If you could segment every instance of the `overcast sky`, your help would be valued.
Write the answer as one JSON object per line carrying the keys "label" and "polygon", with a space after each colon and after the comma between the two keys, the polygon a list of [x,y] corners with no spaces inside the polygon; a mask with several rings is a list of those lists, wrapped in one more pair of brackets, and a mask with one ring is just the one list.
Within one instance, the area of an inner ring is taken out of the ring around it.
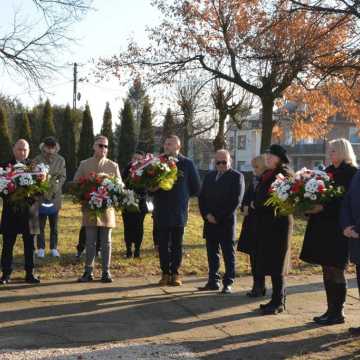
{"label": "overcast sky", "polygon": [[[71,45],[68,51],[59,54],[59,59],[65,67],[61,74],[42,86],[48,91],[51,103],[61,105],[72,104],[73,74],[73,62],[79,62],[78,77],[86,76],[89,68],[88,63],[91,58],[116,54],[121,47],[125,47],[127,38],[132,35],[141,43],[145,43],[145,26],[157,23],[159,14],[156,9],[150,7],[150,0],[94,0],[93,5],[96,10],[88,13],[84,19],[72,28],[71,35],[77,39],[77,43]],[[118,121],[117,114],[122,104],[122,100],[127,89],[123,88],[115,81],[98,83],[94,81],[88,83],[79,83],[78,90],[81,94],[80,107],[88,100],[94,121],[95,132],[100,130],[105,103],[109,100],[113,115],[114,121]],[[32,89],[30,93],[26,90],[25,83],[18,78],[9,79],[5,74],[1,72],[0,90],[3,94],[17,97],[25,104],[31,106],[38,102],[40,94],[37,89]],[[18,11],[20,15],[29,19],[36,16],[28,0],[13,0],[9,1],[1,1],[0,16],[0,36],[10,28],[13,20],[14,9]]]}

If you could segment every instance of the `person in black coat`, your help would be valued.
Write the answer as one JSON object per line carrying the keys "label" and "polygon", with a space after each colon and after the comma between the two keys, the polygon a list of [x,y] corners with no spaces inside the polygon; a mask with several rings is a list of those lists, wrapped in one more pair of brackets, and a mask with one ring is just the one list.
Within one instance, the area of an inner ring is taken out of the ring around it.
{"label": "person in black coat", "polygon": [[[1,220],[1,231],[3,235],[3,245],[1,258],[2,276],[0,280],[0,283],[5,284],[10,283],[10,277],[12,272],[13,250],[18,233],[22,235],[24,245],[25,271],[26,272],[25,281],[29,283],[38,283],[41,281],[33,275],[34,263],[34,236],[31,232],[30,227],[30,205],[19,209],[14,209],[12,204],[6,199],[4,199]],[[20,138],[15,144],[13,148],[14,158],[0,167],[6,168],[9,164],[14,165],[18,163],[29,165],[30,161],[28,159],[29,151],[29,145],[27,141]]]}
{"label": "person in black coat", "polygon": [[254,223],[255,211],[253,202],[255,197],[255,189],[262,175],[266,169],[265,160],[265,155],[260,155],[252,159],[251,163],[254,170],[254,174],[252,180],[246,190],[241,207],[242,213],[244,217],[241,231],[237,248],[237,250],[245,253],[249,255],[250,259],[251,272],[253,277],[253,286],[251,291],[247,292],[247,296],[252,297],[266,296],[265,276],[261,274],[256,273],[254,253],[254,249],[256,248],[254,236]]}
{"label": "person in black coat", "polygon": [[[356,268],[357,281],[359,293],[360,295],[360,223],[360,171],[359,169],[352,179],[350,187],[344,198],[341,211],[340,222],[344,235],[348,238],[350,261],[355,264]],[[352,327],[348,330],[355,335],[360,335],[360,327]]]}
{"label": "person in black coat", "polygon": [[287,177],[291,177],[294,173],[286,166],[289,162],[285,149],[275,143],[267,150],[266,157],[266,165],[268,169],[263,173],[258,184],[255,189],[254,202],[254,250],[254,262],[255,272],[261,276],[271,275],[272,287],[272,297],[270,302],[259,305],[263,315],[276,314],[284,311],[286,298],[285,289],[285,276],[288,270],[290,254],[290,239],[292,234],[293,224],[293,217],[276,215],[273,207],[264,205],[269,197],[269,190],[277,175],[281,174]]}
{"label": "person in black coat", "polygon": [[[122,211],[122,215],[124,226],[124,238],[126,247],[126,251],[125,258],[131,258],[134,254],[134,258],[140,258],[140,250],[143,239],[144,229],[144,220],[147,212],[146,191],[144,190],[136,190],[135,192],[139,200],[139,212],[132,212],[124,210]],[[128,189],[132,189],[129,180],[130,169],[133,161],[138,161],[142,160],[145,154],[143,151],[139,150],[135,152],[132,158],[132,162],[129,163],[124,169],[122,173],[122,177]],[[133,253],[132,244],[134,244],[134,251]]]}
{"label": "person in black coat", "polygon": [[188,204],[190,196],[196,196],[200,189],[200,179],[193,162],[179,153],[181,146],[180,139],[175,135],[168,136],[164,143],[164,152],[169,156],[177,157],[177,167],[179,171],[178,179],[171,190],[167,191],[159,189],[152,189],[154,201],[154,220],[156,228],[159,245],[159,251],[160,265],[162,272],[162,277],[159,283],[160,286],[169,285],[178,286],[183,285],[178,271],[180,267],[182,259],[182,247],[184,228],[186,226],[188,215]]}
{"label": "person in black coat", "polygon": [[206,285],[198,289],[201,290],[219,290],[220,286],[219,284],[220,278],[219,272],[220,264],[220,247],[222,251],[225,267],[225,273],[223,279],[223,288],[222,293],[231,293],[231,287],[234,281],[235,275],[235,245],[236,223],[236,211],[242,200],[244,189],[244,178],[242,174],[232,169],[230,154],[227,150],[221,149],[216,152],[215,157],[216,170],[209,172],[206,176],[203,183],[199,197],[199,206],[202,217],[204,221],[204,230],[203,232],[206,243],[209,271],[208,281]]}
{"label": "person in black coat", "polygon": [[[300,255],[300,259],[309,263],[322,265],[324,285],[327,299],[327,310],[323,315],[314,317],[315,322],[322,325],[329,325],[341,323],[345,321],[343,310],[343,306],[346,299],[346,287],[345,271],[348,261],[348,240],[343,236],[340,224],[340,212],[342,204],[342,198],[337,198],[324,205],[315,205],[313,209],[307,212],[309,217],[305,233],[303,247]],[[347,191],[350,185],[351,180],[356,172],[356,159],[351,144],[345,139],[337,139],[329,142],[329,156],[332,164],[326,168],[326,172],[330,174],[337,186],[341,186]]]}

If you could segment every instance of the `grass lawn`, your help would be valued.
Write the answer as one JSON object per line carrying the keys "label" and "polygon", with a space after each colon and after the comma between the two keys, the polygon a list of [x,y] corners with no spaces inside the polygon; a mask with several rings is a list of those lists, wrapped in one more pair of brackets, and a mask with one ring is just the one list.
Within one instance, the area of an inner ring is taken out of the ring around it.
{"label": "grass lawn", "polygon": [[[36,272],[44,279],[59,278],[63,279],[80,275],[83,270],[83,257],[79,262],[75,257],[81,218],[79,206],[73,203],[66,197],[60,214],[59,229],[59,250],[61,254],[61,259],[52,258],[48,255],[43,259],[36,259]],[[159,261],[153,249],[152,232],[152,220],[150,214],[145,217],[145,231],[141,259],[134,259],[126,260],[122,257],[125,250],[122,219],[119,213],[117,219],[118,226],[113,232],[113,248],[111,272],[115,277],[157,275],[159,274]],[[189,222],[185,232],[183,265],[181,269],[183,275],[196,275],[203,276],[207,274],[207,262],[206,251],[202,234],[202,220],[198,211],[197,200],[193,199],[190,204]],[[292,273],[304,272],[311,273],[320,271],[319,267],[311,266],[300,261],[298,255],[301,248],[303,234],[306,222],[297,219],[292,244]],[[23,255],[22,240],[18,238],[15,250],[15,272],[13,277],[23,277]],[[249,273],[249,260],[247,255],[237,252],[237,263],[236,268],[238,274]],[[238,235],[241,227],[241,219],[238,221]],[[99,274],[99,261],[97,261],[97,270]],[[45,243],[49,246],[48,235]],[[46,249],[47,255],[50,249]]]}

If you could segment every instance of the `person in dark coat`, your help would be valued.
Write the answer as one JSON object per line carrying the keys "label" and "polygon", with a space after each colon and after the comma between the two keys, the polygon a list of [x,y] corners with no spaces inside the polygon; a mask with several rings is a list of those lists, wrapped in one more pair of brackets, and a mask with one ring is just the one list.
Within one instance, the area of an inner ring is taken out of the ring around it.
{"label": "person in dark coat", "polygon": [[255,189],[262,175],[266,169],[265,160],[265,155],[260,155],[252,159],[251,163],[254,170],[254,174],[252,180],[246,190],[241,207],[241,210],[244,217],[241,231],[237,248],[237,250],[245,253],[249,255],[250,259],[251,272],[253,277],[253,286],[251,290],[247,292],[247,296],[252,297],[266,296],[265,277],[263,274],[257,274],[255,266],[254,249],[256,248],[254,236],[254,223],[255,211],[253,202],[255,197]]}
{"label": "person in dark coat", "polygon": [[197,171],[192,161],[179,153],[181,146],[180,139],[175,135],[168,136],[164,143],[164,151],[166,155],[177,157],[177,167],[179,171],[179,177],[171,190],[167,191],[159,189],[153,189],[154,205],[154,218],[159,244],[159,251],[160,265],[162,272],[162,277],[159,283],[160,286],[169,285],[178,286],[183,285],[178,271],[180,267],[182,259],[182,247],[184,228],[186,226],[188,215],[188,204],[190,196],[196,196],[200,189],[200,179]]}
{"label": "person in dark coat", "polygon": [[[360,296],[360,224],[360,171],[359,169],[352,179],[349,189],[344,198],[341,211],[340,219],[340,223],[344,234],[348,239],[350,257],[350,261],[355,264],[359,294]],[[360,335],[360,327],[352,327],[348,330],[355,335]]]}
{"label": "person in dark coat", "polygon": [[[12,272],[13,250],[18,233],[22,235],[24,245],[25,269],[26,274],[25,281],[29,283],[38,283],[41,281],[33,274],[34,264],[34,235],[31,229],[31,218],[34,216],[30,214],[30,205],[19,209],[14,209],[11,203],[6,199],[4,199],[1,220],[1,231],[3,235],[3,245],[1,258],[2,274],[0,281],[1,284],[8,284],[10,281],[10,277]],[[15,144],[13,148],[14,158],[0,167],[6,168],[10,164],[14,165],[18,163],[22,163],[26,165],[31,164],[28,159],[29,151],[29,145],[27,141],[20,138]]]}
{"label": "person in dark coat", "polygon": [[[341,323],[345,321],[343,310],[343,306],[346,299],[346,287],[345,271],[348,261],[348,240],[343,236],[340,224],[340,213],[342,202],[342,198],[337,198],[324,205],[315,205],[313,209],[307,212],[309,217],[305,233],[303,247],[300,255],[300,259],[309,263],[322,265],[324,285],[327,299],[327,310],[323,315],[314,317],[315,322],[322,325],[329,325]],[[356,172],[356,159],[351,144],[345,139],[337,139],[329,142],[329,154],[331,165],[327,167],[325,171],[330,174],[337,186],[341,186],[347,191],[350,185],[351,180]]]}
{"label": "person in dark coat", "polygon": [[[122,211],[122,215],[124,226],[124,238],[126,247],[126,251],[125,258],[131,258],[134,254],[134,258],[140,258],[140,250],[143,238],[144,230],[144,220],[148,209],[147,208],[146,191],[142,190],[134,190],[139,200],[139,212],[131,212],[124,210]],[[132,160],[124,169],[122,173],[122,177],[128,189],[132,189],[129,180],[130,169],[133,161],[139,161],[143,159],[145,153],[139,150],[134,153]],[[134,244],[134,252],[133,254],[132,244]]]}
{"label": "person in dark coat", "polygon": [[227,150],[221,149],[216,152],[215,157],[216,170],[209,172],[206,176],[203,183],[199,197],[199,204],[200,212],[204,221],[204,230],[203,232],[206,243],[209,271],[208,281],[205,286],[199,288],[200,291],[213,290],[219,290],[220,286],[219,284],[220,278],[219,272],[220,264],[220,247],[222,251],[225,267],[225,273],[223,279],[223,288],[222,293],[231,293],[231,287],[234,281],[235,275],[235,245],[236,223],[236,212],[242,200],[244,192],[244,178],[242,174],[231,168],[231,161],[230,154]]}
{"label": "person in dark coat", "polygon": [[290,178],[293,174],[287,165],[289,161],[287,157],[285,149],[275,143],[267,150],[266,157],[266,165],[268,169],[263,173],[258,184],[255,189],[254,202],[255,213],[254,218],[254,247],[255,272],[261,276],[271,276],[272,286],[272,296],[271,301],[266,304],[261,304],[260,309],[264,315],[273,314],[277,314],[284,311],[286,298],[285,289],[285,276],[288,270],[290,254],[290,239],[292,234],[293,224],[293,217],[276,215],[273,207],[264,205],[269,197],[269,189],[279,173]]}

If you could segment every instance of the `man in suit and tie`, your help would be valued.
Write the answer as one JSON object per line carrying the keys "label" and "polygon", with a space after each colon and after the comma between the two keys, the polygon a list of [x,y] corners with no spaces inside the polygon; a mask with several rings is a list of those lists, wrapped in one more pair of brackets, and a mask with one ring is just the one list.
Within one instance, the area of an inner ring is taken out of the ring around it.
{"label": "man in suit and tie", "polygon": [[[12,272],[13,250],[18,233],[22,235],[24,246],[25,268],[26,276],[25,281],[29,283],[40,283],[39,279],[33,275],[34,263],[34,233],[38,231],[38,216],[32,212],[33,207],[26,207],[15,210],[10,202],[4,199],[3,204],[3,209],[1,219],[1,231],[3,235],[3,245],[1,258],[2,274],[0,281],[1,284],[6,284],[10,282],[10,277]],[[2,167],[6,167],[10,164],[14,165],[18,163],[29,164],[28,156],[29,154],[29,145],[27,141],[23,139],[18,139],[13,148],[13,153],[14,157],[9,162],[2,165]]]}
{"label": "man in suit and tie", "polygon": [[198,173],[192,161],[186,157],[180,154],[181,143],[179,138],[175,135],[171,135],[166,138],[164,144],[164,151],[166,155],[177,158],[177,167],[179,172],[179,176],[171,191],[165,191],[158,188],[154,193],[154,225],[156,229],[159,246],[159,251],[160,265],[162,272],[162,277],[158,284],[161,286],[169,285],[178,286],[183,285],[178,272],[182,261],[182,247],[184,228],[187,222],[189,198],[198,194],[200,187],[200,181]]}
{"label": "man in suit and tie", "polygon": [[242,174],[231,168],[231,160],[229,152],[224,149],[216,151],[215,158],[216,170],[209,172],[205,177],[199,197],[199,208],[204,221],[204,237],[206,241],[209,271],[208,280],[207,284],[198,289],[202,291],[215,290],[220,290],[220,277],[219,273],[220,261],[220,247],[222,251],[225,267],[225,273],[222,280],[223,284],[222,293],[231,293],[231,287],[234,281],[235,275],[235,254],[236,210],[241,203],[244,191],[244,178]]}

